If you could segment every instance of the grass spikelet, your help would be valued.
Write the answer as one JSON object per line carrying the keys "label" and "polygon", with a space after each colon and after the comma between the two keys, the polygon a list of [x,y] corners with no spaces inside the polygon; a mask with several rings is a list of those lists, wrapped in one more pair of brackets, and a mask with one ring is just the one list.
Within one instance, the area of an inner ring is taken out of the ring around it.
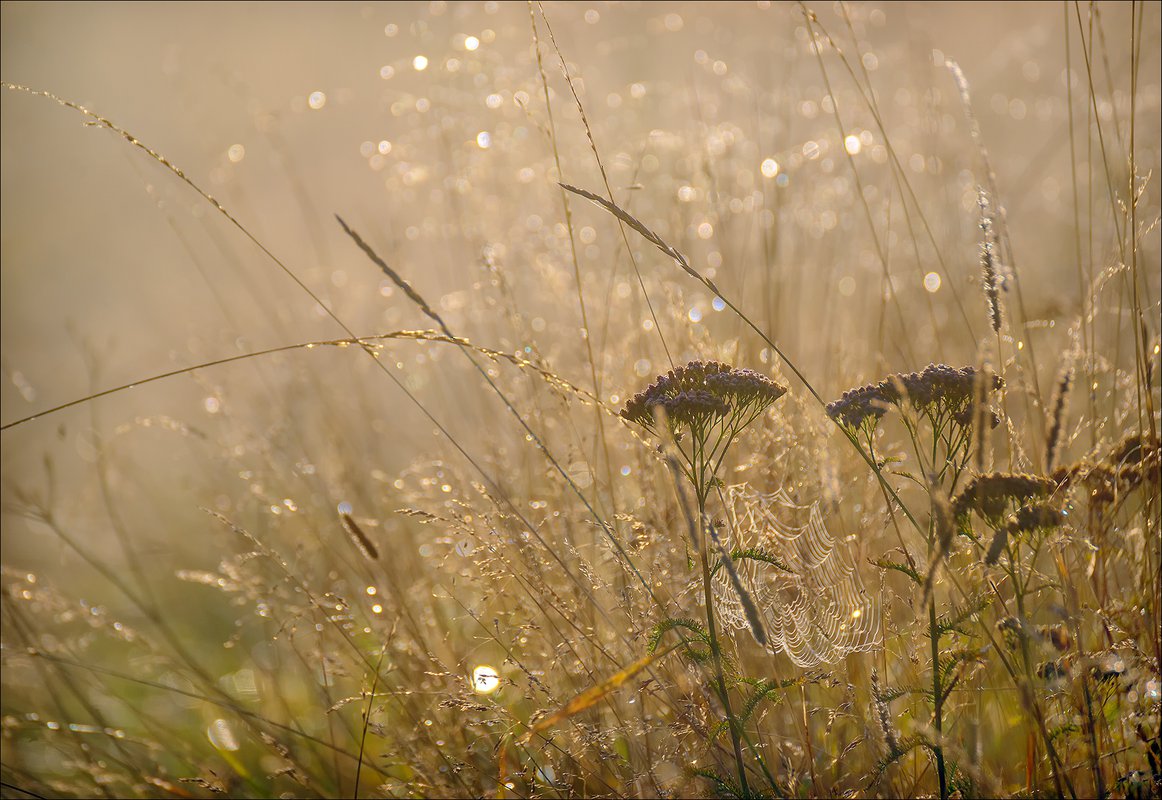
{"label": "grass spikelet", "polygon": [[656,233],[635,217],[611,201],[592,192],[569,184],[561,183],[561,187],[601,206],[657,247],[661,252],[671,258],[683,271],[716,294],[720,295],[719,290],[710,279],[705,277],[691,266],[684,255],[666,242]]}
{"label": "grass spikelet", "polygon": [[339,515],[342,525],[352,542],[364,557],[371,561],[377,560],[380,556],[376,547],[350,514],[340,510]]}
{"label": "grass spikelet", "polygon": [[1046,437],[1045,456],[1046,472],[1052,472],[1058,460],[1063,444],[1064,430],[1067,420],[1067,412],[1068,402],[1073,376],[1073,366],[1070,364],[1063,368],[1056,382],[1052,403],[1052,411]]}
{"label": "grass spikelet", "polygon": [[870,674],[872,701],[876,719],[887,750],[886,756],[890,758],[900,751],[899,739],[894,726],[888,704],[882,692],[877,669],[873,667]]}
{"label": "grass spikelet", "polygon": [[996,241],[993,231],[993,219],[990,209],[988,196],[982,187],[978,192],[978,201],[980,216],[979,225],[981,232],[980,257],[982,276],[982,284],[985,295],[989,321],[993,331],[999,335],[1002,325],[1002,310],[1000,300],[1000,291],[1003,279],[999,269],[996,248]]}

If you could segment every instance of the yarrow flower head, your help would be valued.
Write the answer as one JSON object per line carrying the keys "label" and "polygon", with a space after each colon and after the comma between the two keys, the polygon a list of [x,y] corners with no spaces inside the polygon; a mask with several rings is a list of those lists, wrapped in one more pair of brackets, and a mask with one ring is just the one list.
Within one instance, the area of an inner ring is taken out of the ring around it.
{"label": "yarrow flower head", "polygon": [[[620,413],[623,418],[657,434],[658,419],[664,416],[669,433],[678,441],[678,450],[685,462],[683,468],[698,492],[700,501],[704,501],[727,450],[738,434],[787,391],[786,387],[754,370],[733,368],[726,364],[714,361],[694,361],[671,370],[629,400]],[[684,447],[681,441],[687,433],[690,438]]]}
{"label": "yarrow flower head", "polygon": [[[950,419],[964,427],[971,423],[974,387],[981,374],[972,366],[957,368],[941,364],[931,364],[920,372],[890,375],[878,383],[850,390],[826,407],[830,417],[848,428],[874,427],[878,421],[893,406],[900,407],[909,406],[934,419]],[[1000,389],[1004,381],[993,375],[990,389]]]}
{"label": "yarrow flower head", "polygon": [[673,432],[684,427],[696,433],[720,421],[737,432],[786,392],[786,388],[766,376],[749,369],[735,369],[718,361],[693,361],[658,377],[654,383],[632,397],[621,411],[621,417],[654,431],[657,408],[664,411]]}

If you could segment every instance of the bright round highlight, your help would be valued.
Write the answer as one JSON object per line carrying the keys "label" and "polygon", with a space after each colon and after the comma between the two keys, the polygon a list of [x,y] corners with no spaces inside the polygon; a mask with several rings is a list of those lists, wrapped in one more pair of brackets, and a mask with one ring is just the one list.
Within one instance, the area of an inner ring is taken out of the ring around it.
{"label": "bright round highlight", "polygon": [[473,669],[472,683],[472,687],[475,692],[479,694],[490,694],[496,691],[500,686],[500,675],[494,667],[487,665],[479,665]]}

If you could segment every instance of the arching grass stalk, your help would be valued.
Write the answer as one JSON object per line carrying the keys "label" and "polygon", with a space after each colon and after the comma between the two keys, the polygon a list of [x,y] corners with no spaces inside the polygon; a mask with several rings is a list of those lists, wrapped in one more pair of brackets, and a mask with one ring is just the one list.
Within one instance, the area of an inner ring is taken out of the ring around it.
{"label": "arching grass stalk", "polygon": [[717,475],[730,446],[742,431],[786,392],[786,388],[767,377],[748,369],[734,369],[723,363],[694,361],[684,366],[675,368],[629,400],[621,416],[672,443],[680,458],[672,460],[693,486],[696,501],[698,537],[694,543],[700,554],[708,638],[714,667],[716,688],[728,721],[742,796],[749,795],[742,749],[742,731],[738,720],[733,713],[723,667],[716,620],[710,559],[712,531],[706,511],[707,499],[719,482]]}

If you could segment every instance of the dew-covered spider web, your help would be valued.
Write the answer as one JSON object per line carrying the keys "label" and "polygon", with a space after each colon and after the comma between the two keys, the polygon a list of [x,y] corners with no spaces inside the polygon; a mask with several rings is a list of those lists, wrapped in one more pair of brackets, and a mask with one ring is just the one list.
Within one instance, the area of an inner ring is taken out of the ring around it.
{"label": "dew-covered spider web", "polygon": [[[823,520],[818,500],[806,506],[795,504],[784,490],[762,494],[743,484],[724,489],[727,522],[717,530],[727,552],[760,551],[792,569],[792,573],[755,558],[738,558],[734,566],[757,606],[766,628],[769,649],[783,652],[802,668],[833,662],[853,652],[871,650],[880,644],[880,608],[866,588],[846,546],[832,538]],[[725,624],[737,629],[748,627],[739,597],[724,568],[716,573],[714,589],[717,608]]]}

